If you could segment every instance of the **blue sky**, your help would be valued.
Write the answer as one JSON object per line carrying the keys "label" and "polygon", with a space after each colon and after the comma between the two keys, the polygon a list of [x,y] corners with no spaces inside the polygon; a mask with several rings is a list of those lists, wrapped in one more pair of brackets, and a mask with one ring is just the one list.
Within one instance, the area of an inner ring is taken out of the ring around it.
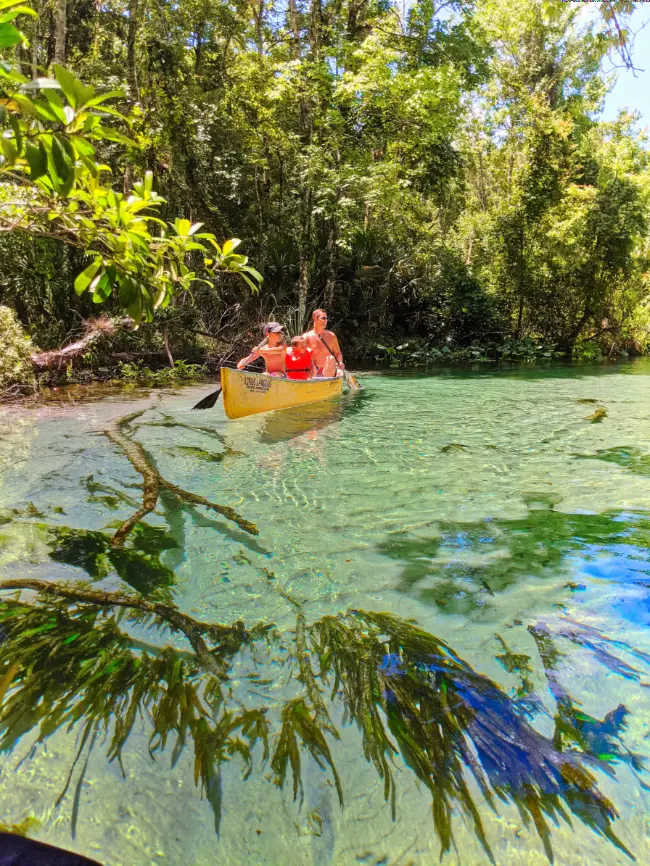
{"label": "blue sky", "polygon": [[[650,3],[638,3],[631,19],[631,30],[637,33],[634,43],[633,59],[636,66],[644,71],[637,71],[636,75],[626,69],[618,69],[618,80],[612,91],[607,97],[603,117],[604,121],[614,119],[621,108],[626,108],[639,111],[642,115],[640,126],[650,125]],[[605,69],[608,64],[606,60]]]}

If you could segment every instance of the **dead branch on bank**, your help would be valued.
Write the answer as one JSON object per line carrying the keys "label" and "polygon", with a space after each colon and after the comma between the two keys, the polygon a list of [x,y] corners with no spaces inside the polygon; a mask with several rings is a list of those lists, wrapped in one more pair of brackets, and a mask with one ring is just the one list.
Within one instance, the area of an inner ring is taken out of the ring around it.
{"label": "dead branch on bank", "polygon": [[121,525],[113,536],[112,546],[122,548],[128,536],[135,526],[142,518],[155,509],[162,489],[169,491],[184,502],[203,506],[216,512],[237,524],[243,530],[253,535],[259,535],[256,525],[242,517],[232,508],[215,503],[201,496],[188,491],[164,479],[150,461],[143,446],[126,435],[124,429],[131,422],[142,415],[145,409],[117,420],[113,427],[103,432],[107,437],[122,450],[131,464],[143,478],[143,494],[142,505],[126,520]]}
{"label": "dead branch on bank", "polygon": [[88,320],[85,324],[85,334],[81,339],[69,344],[61,349],[41,352],[36,352],[31,355],[31,361],[38,372],[43,372],[49,370],[60,370],[74,360],[84,354],[93,343],[101,337],[113,335],[118,327],[128,327],[132,322],[128,318],[116,320],[110,319],[106,314],[94,319]]}

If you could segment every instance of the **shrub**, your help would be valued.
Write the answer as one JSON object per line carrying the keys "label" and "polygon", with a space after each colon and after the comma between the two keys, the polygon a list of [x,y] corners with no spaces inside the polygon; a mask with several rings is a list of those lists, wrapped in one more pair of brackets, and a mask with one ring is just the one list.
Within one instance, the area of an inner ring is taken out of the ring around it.
{"label": "shrub", "polygon": [[31,360],[31,355],[34,350],[31,341],[25,334],[13,311],[8,307],[0,305],[0,398],[4,392],[11,390],[13,393],[30,392],[35,389],[36,383],[33,366]]}

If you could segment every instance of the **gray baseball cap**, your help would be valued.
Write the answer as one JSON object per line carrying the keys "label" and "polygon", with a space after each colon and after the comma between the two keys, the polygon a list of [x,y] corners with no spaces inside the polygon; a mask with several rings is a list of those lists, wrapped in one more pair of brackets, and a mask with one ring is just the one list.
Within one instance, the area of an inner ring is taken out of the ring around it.
{"label": "gray baseball cap", "polygon": [[270,322],[265,324],[263,328],[263,332],[264,336],[268,336],[269,333],[281,333],[283,330],[283,326],[277,322]]}

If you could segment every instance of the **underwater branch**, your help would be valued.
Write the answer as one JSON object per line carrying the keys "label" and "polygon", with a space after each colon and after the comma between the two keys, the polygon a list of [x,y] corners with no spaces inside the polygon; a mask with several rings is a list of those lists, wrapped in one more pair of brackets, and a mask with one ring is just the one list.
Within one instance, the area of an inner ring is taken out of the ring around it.
{"label": "underwater branch", "polygon": [[0,581],[0,591],[9,590],[32,590],[44,596],[53,595],[73,602],[88,603],[104,607],[113,606],[136,610],[156,616],[165,621],[172,630],[183,633],[191,645],[198,660],[205,669],[218,676],[223,674],[222,666],[208,648],[202,635],[206,635],[215,643],[223,642],[224,638],[235,636],[239,638],[245,635],[244,622],[238,621],[229,626],[221,624],[204,623],[164,603],[148,601],[140,597],[111,592],[78,588],[58,583],[29,578]]}
{"label": "underwater branch", "polygon": [[199,495],[186,490],[166,480],[151,463],[143,446],[138,442],[128,437],[124,431],[128,424],[143,414],[143,410],[119,419],[113,426],[104,432],[108,439],[121,449],[133,467],[143,477],[143,496],[142,505],[126,520],[121,525],[113,536],[112,546],[122,548],[128,536],[135,526],[142,518],[155,509],[162,489],[169,491],[183,501],[195,505],[201,505],[218,513],[235,523],[243,530],[253,535],[259,535],[256,525],[242,517],[232,508],[215,503]]}

